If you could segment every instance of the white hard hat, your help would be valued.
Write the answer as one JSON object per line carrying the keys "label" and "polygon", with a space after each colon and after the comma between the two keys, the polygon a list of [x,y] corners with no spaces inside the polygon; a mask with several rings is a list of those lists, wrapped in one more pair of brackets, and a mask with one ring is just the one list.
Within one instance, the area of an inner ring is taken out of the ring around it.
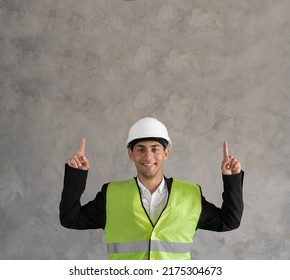
{"label": "white hard hat", "polygon": [[126,141],[127,146],[133,141],[138,139],[151,138],[159,138],[164,139],[168,142],[168,146],[166,147],[170,148],[172,144],[166,128],[165,125],[156,119],[151,117],[146,117],[139,120],[131,126],[130,130],[129,130],[127,142]]}

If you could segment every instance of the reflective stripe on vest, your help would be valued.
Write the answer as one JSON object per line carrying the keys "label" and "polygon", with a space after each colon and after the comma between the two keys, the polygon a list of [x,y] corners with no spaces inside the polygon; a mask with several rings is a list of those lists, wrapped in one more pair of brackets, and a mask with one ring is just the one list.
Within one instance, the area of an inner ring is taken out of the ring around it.
{"label": "reflective stripe on vest", "polygon": [[162,251],[167,252],[184,253],[190,251],[192,248],[192,243],[186,243],[168,242],[155,240],[151,240],[151,242],[149,241],[127,242],[111,243],[107,244],[108,253],[128,253],[133,252],[148,251],[150,247],[151,251]]}
{"label": "reflective stripe on vest", "polygon": [[199,187],[194,184],[174,179],[172,185],[167,204],[155,226],[153,226],[142,204],[139,189],[134,179],[125,181],[109,183],[107,191],[106,212],[106,221],[105,232],[109,259],[190,259],[190,251],[192,247],[192,240],[201,211],[201,195]]}

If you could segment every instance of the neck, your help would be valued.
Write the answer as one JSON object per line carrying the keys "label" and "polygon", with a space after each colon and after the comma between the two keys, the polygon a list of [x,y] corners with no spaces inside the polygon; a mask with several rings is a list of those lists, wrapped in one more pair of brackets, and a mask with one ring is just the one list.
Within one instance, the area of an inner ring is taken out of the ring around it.
{"label": "neck", "polygon": [[151,194],[153,194],[159,186],[163,179],[163,174],[160,175],[162,176],[156,176],[151,178],[147,178],[143,176],[138,175],[138,178],[143,185],[149,190]]}

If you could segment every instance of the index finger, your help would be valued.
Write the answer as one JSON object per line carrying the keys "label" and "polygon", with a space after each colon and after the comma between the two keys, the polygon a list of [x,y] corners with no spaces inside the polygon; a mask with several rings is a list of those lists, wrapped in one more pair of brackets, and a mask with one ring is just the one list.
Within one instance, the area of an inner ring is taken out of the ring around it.
{"label": "index finger", "polygon": [[228,147],[228,142],[226,141],[224,141],[223,146],[223,152],[224,160],[228,158],[229,154]]}
{"label": "index finger", "polygon": [[80,148],[80,152],[83,156],[85,154],[85,150],[86,140],[85,138],[82,138]]}

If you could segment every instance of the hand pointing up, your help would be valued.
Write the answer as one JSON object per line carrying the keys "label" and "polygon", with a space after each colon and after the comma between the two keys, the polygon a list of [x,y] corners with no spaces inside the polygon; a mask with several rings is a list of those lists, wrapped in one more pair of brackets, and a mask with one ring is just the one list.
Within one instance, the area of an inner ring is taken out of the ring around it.
{"label": "hand pointing up", "polygon": [[89,162],[85,155],[85,150],[86,142],[85,138],[82,138],[81,142],[80,149],[70,160],[69,158],[68,165],[71,167],[83,170],[88,170],[89,168]]}
{"label": "hand pointing up", "polygon": [[229,155],[228,146],[228,144],[226,140],[223,144],[223,159],[221,167],[222,172],[224,175],[228,175],[237,174],[241,172],[241,166],[240,162],[231,155]]}

